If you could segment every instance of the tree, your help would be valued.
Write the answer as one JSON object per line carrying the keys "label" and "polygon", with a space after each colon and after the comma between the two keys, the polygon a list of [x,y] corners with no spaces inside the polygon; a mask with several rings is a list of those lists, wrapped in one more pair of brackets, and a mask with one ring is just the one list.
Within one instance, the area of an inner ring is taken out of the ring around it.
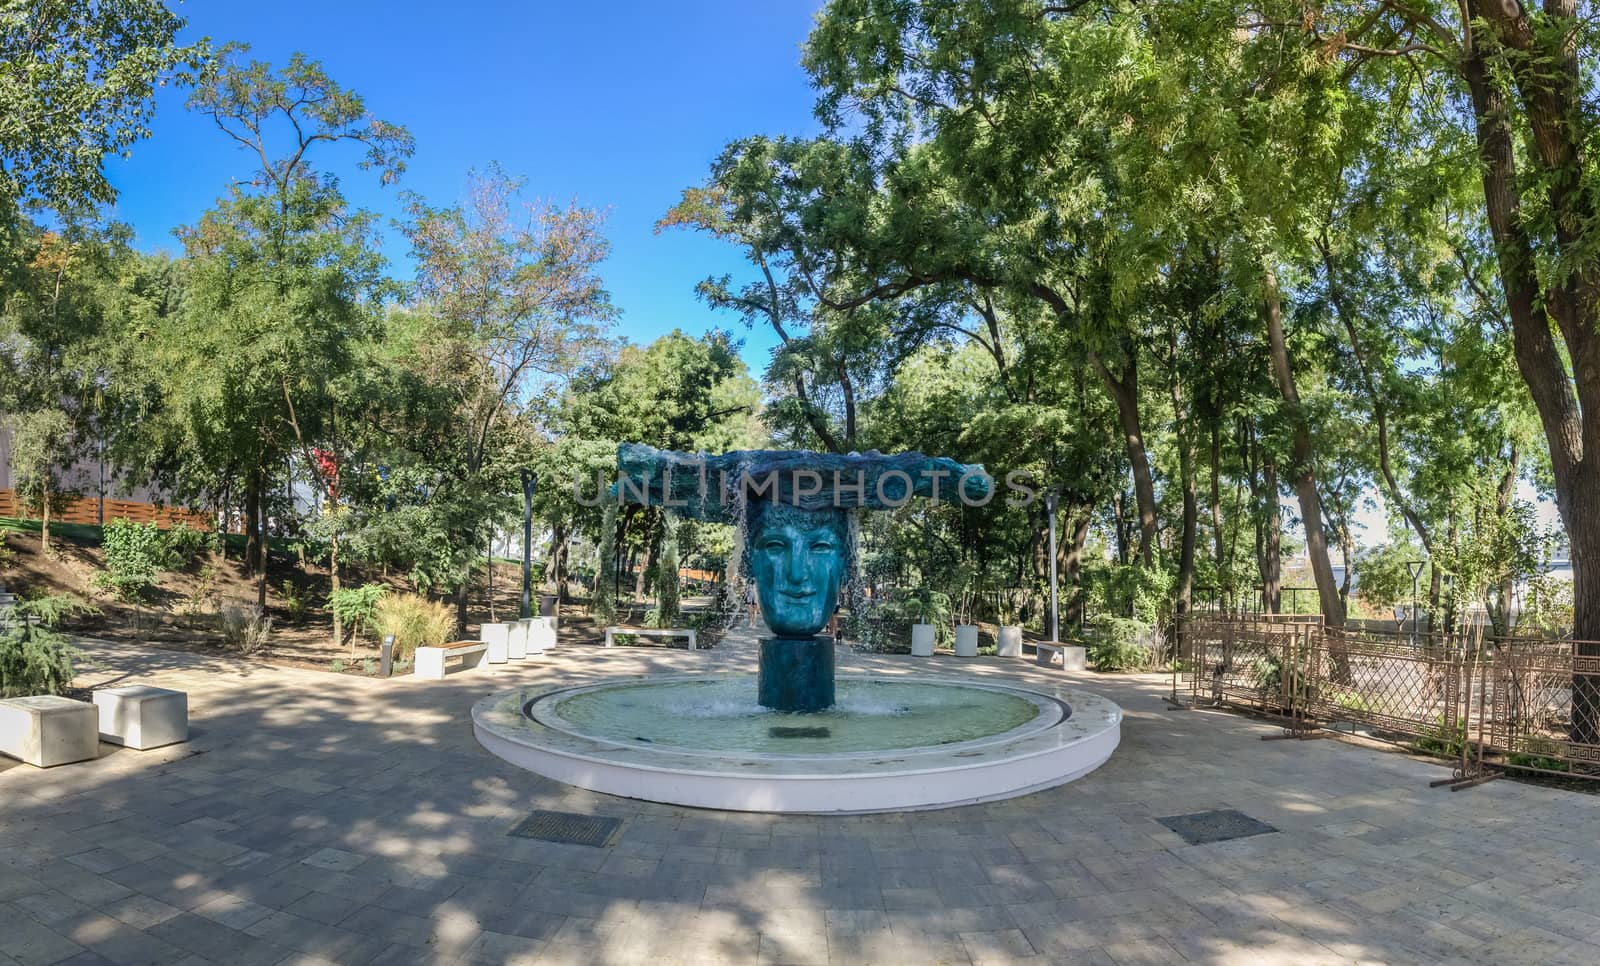
{"label": "tree", "polygon": [[[317,64],[296,53],[280,73],[264,63],[230,60],[202,81],[190,98],[190,108],[210,116],[223,133],[252,151],[259,163],[252,182],[238,186],[196,225],[179,231],[189,261],[185,306],[159,339],[169,405],[177,420],[175,449],[188,451],[188,464],[224,467],[224,487],[242,474],[247,568],[259,570],[258,604],[266,601],[266,509],[291,453],[298,452],[309,472],[315,448],[338,449],[334,396],[340,374],[351,371],[358,342],[374,337],[378,316],[373,309],[389,292],[371,235],[372,217],[349,211],[333,179],[310,168],[310,153],[319,145],[353,141],[368,149],[360,168],[379,168],[384,184],[398,178],[413,144],[405,129],[370,117],[360,96],[335,84]],[[184,480],[186,490],[217,484],[214,480]],[[320,473],[308,474],[318,493],[326,491]]]}
{"label": "tree", "polygon": [[180,47],[174,40],[185,22],[170,12],[162,0],[123,0],[113,3],[63,3],[46,0],[18,0],[0,14],[0,195],[12,199],[31,199],[65,211],[114,200],[116,193],[103,174],[104,157],[111,154],[126,154],[134,143],[149,136],[155,90],[180,74],[188,76],[206,66],[210,53],[207,41]]}
{"label": "tree", "polygon": [[424,501],[448,552],[439,558],[444,586],[456,593],[458,623],[465,625],[470,569],[482,556],[496,523],[509,517],[518,469],[532,465],[544,441],[532,417],[540,401],[554,396],[567,377],[595,358],[603,343],[602,329],[616,316],[597,269],[607,252],[599,214],[584,207],[522,202],[523,182],[494,166],[471,176],[467,204],[438,209],[413,194],[407,200],[409,220],[403,226],[415,257],[417,310],[412,316],[404,368],[422,389],[428,417],[409,441],[411,468],[427,483]]}

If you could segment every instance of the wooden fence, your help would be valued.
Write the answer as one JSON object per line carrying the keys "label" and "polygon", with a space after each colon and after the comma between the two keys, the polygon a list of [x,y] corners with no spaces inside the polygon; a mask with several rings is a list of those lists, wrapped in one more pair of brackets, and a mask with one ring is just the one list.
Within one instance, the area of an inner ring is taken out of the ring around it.
{"label": "wooden fence", "polygon": [[[146,502],[92,497],[71,498],[64,507],[52,514],[52,522],[97,525],[117,519],[125,519],[138,523],[153,522],[163,529],[170,528],[181,522],[198,529],[214,529],[215,522],[210,515],[179,507],[162,506]],[[12,489],[0,489],[0,516],[14,518],[39,519],[38,508],[22,503]]]}

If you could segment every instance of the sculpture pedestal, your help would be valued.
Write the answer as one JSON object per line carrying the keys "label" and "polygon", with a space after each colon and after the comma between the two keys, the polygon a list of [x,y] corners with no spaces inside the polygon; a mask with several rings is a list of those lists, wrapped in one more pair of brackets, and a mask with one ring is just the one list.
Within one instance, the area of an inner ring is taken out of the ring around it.
{"label": "sculpture pedestal", "polygon": [[834,646],[831,638],[818,636],[809,638],[765,638],[760,641],[758,699],[762,706],[783,712],[813,712],[827,709],[835,703],[834,672]]}

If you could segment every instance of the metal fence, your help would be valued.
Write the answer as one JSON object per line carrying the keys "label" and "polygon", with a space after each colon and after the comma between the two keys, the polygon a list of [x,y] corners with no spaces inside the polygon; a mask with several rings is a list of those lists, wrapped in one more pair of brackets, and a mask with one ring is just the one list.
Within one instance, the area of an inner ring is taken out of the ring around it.
{"label": "metal fence", "polygon": [[1453,787],[1465,787],[1512,770],[1580,778],[1600,778],[1600,642],[1523,638],[1489,639],[1478,630],[1464,634],[1392,633],[1323,627],[1318,623],[1199,616],[1180,626],[1170,697],[1178,705],[1232,707],[1282,720],[1286,736],[1309,737],[1345,729],[1457,762]]}

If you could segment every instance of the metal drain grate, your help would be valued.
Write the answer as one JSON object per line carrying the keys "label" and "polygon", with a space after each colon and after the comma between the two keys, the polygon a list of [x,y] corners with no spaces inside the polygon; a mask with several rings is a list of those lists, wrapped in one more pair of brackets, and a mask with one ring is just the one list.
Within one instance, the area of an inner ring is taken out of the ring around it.
{"label": "metal drain grate", "polygon": [[543,810],[535,810],[509,832],[509,836],[606,848],[611,844],[622,823],[621,819]]}
{"label": "metal drain grate", "polygon": [[1234,809],[1219,809],[1203,812],[1157,819],[1191,845],[1206,844],[1276,832],[1276,828]]}
{"label": "metal drain grate", "polygon": [[827,738],[831,736],[830,728],[819,726],[774,726],[769,728],[769,736],[776,738]]}

